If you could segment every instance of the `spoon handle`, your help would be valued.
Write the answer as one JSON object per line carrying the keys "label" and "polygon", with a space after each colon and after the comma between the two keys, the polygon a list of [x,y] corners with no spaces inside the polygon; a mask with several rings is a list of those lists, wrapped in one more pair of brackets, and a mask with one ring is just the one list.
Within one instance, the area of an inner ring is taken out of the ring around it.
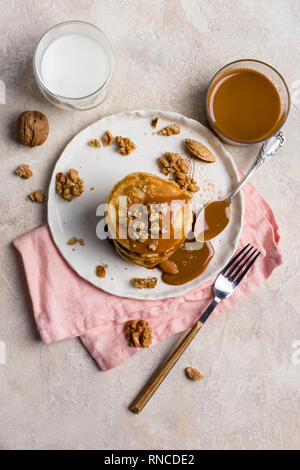
{"label": "spoon handle", "polygon": [[285,141],[285,137],[281,131],[275,133],[275,134],[265,141],[260,150],[255,160],[244,177],[235,188],[233,191],[226,199],[230,204],[233,199],[238,193],[242,187],[248,180],[256,170],[262,166],[268,159],[270,157],[277,153],[277,152],[283,145]]}

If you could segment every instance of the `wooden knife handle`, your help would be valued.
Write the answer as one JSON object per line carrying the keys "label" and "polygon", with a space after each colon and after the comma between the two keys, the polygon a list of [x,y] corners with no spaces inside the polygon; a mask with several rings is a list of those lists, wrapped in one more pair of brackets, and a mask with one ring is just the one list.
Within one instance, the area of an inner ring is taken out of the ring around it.
{"label": "wooden knife handle", "polygon": [[199,320],[189,331],[178,346],[164,364],[160,367],[156,373],[147,384],[146,386],[139,395],[130,406],[130,410],[137,414],[140,413],[163,381],[196,335],[203,325]]}

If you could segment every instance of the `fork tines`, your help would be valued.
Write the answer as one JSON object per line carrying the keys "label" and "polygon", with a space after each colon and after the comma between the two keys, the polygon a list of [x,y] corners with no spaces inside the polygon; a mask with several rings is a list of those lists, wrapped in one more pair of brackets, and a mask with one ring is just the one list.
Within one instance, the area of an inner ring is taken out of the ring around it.
{"label": "fork tines", "polygon": [[[261,253],[255,248],[248,243],[238,254],[234,256],[232,260],[226,265],[222,272],[222,274],[232,282],[239,284],[240,282],[254,263]],[[243,255],[240,259],[240,257],[243,253]],[[231,269],[228,271],[229,267]]]}

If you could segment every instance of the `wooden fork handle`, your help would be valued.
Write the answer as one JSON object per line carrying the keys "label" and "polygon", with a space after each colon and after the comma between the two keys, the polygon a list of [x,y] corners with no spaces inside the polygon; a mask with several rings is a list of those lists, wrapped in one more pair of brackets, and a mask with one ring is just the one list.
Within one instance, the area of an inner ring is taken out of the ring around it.
{"label": "wooden fork handle", "polygon": [[158,370],[155,375],[151,379],[136,399],[130,406],[130,410],[137,414],[140,413],[163,381],[186,349],[191,342],[199,331],[203,325],[199,320],[189,331],[178,346],[171,355],[166,361]]}

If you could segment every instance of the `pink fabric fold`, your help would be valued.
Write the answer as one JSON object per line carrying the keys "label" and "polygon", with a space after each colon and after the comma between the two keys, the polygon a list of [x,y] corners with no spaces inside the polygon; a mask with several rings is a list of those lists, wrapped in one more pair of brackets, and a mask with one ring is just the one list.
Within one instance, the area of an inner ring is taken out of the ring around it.
{"label": "pink fabric fold", "polygon": [[[133,319],[144,319],[150,321],[153,331],[153,345],[176,333],[190,328],[213,298],[213,279],[181,297],[157,301],[132,300],[111,295],[98,289],[82,279],[72,270],[60,255],[51,237],[48,226],[44,225],[13,242],[22,258],[33,307],[34,317],[42,340],[46,344],[61,340],[78,336],[103,371],[107,370],[120,364],[139,350],[128,346],[124,333],[124,326],[127,321]],[[271,208],[249,182],[244,189],[245,207],[244,225],[238,249],[250,242],[261,250],[262,255],[232,296],[220,304],[213,315],[218,315],[234,306],[258,288],[271,274],[274,268],[282,263],[282,257],[278,245],[279,239],[278,228]]]}

